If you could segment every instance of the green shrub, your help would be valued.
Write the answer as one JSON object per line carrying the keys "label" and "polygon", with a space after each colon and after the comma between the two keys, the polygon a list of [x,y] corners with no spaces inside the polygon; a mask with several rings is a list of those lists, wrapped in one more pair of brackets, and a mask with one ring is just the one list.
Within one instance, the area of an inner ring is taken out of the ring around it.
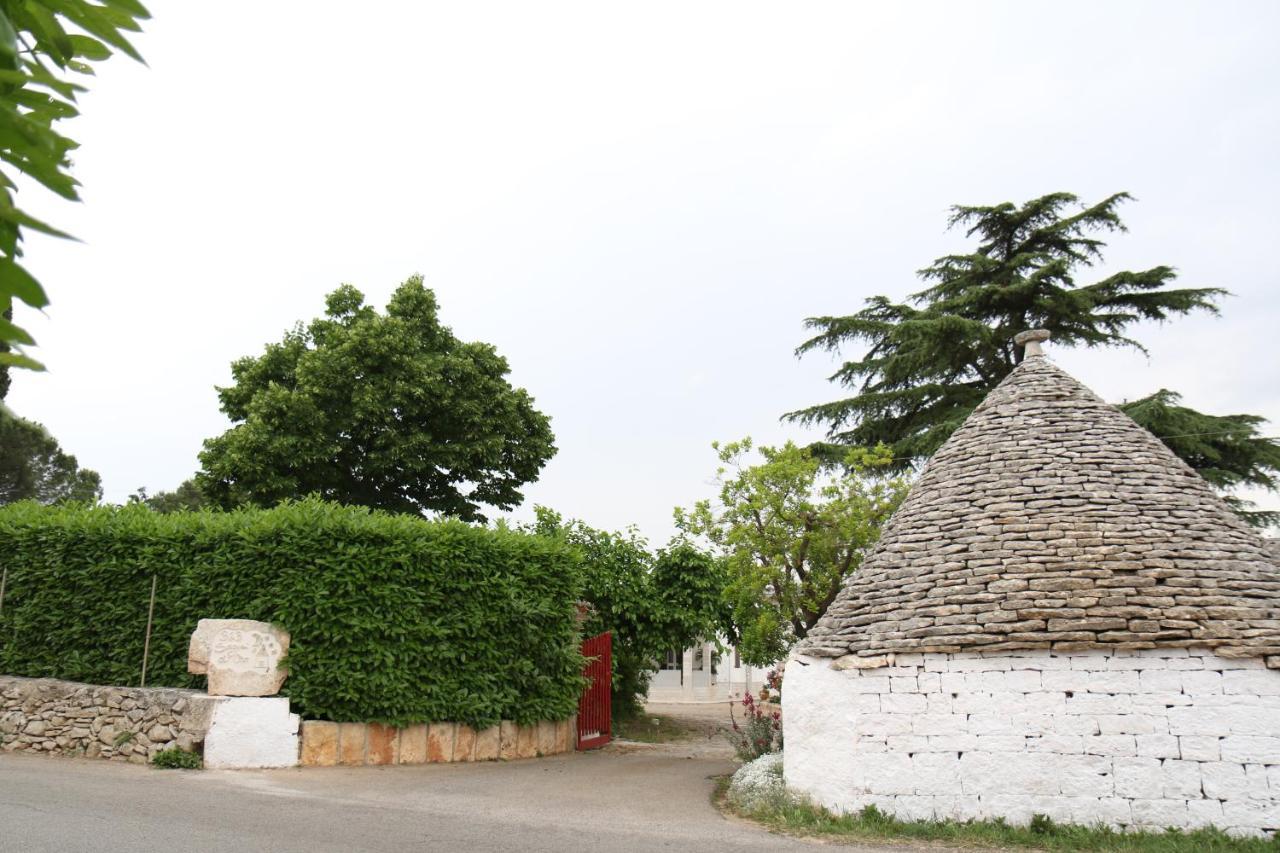
{"label": "green shrub", "polygon": [[0,623],[0,672],[104,684],[138,684],[152,577],[159,579],[146,683],[153,686],[201,687],[203,679],[186,674],[186,646],[199,618],[245,618],[273,622],[291,633],[290,674],[283,690],[304,717],[346,721],[378,721],[395,725],[448,720],[484,727],[504,718],[523,722],[565,718],[574,712],[583,681],[575,607],[580,579],[572,552],[563,542],[519,532],[386,514],[309,499],[267,510],[157,514],[144,507],[44,507],[25,502],[0,509],[0,563],[8,572]]}
{"label": "green shrub", "polygon": [[152,766],[165,769],[199,769],[203,766],[201,756],[193,752],[176,748],[169,748],[156,753],[150,760]]}

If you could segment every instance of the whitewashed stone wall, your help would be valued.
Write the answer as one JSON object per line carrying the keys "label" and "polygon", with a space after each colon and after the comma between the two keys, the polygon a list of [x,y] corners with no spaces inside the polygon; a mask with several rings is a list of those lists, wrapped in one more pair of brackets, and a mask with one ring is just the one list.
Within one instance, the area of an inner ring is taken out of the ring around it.
{"label": "whitewashed stone wall", "polygon": [[786,740],[784,768],[787,785],[835,811],[856,811],[869,804],[906,819],[1002,818],[1024,824],[1037,812],[1063,822],[1145,828],[1216,826],[1241,835],[1269,833],[1280,827],[1280,672],[1268,670],[1259,659],[1223,659],[1206,650],[1164,649],[1137,651],[1026,652],[907,655],[877,659],[797,657],[786,668],[783,702]]}

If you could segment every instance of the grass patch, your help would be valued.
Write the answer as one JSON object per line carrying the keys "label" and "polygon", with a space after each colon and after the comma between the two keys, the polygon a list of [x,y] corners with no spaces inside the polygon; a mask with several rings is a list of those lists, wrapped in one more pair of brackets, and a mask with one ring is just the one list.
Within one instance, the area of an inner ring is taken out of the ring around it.
{"label": "grass patch", "polygon": [[1234,838],[1217,829],[1125,833],[1105,827],[1088,827],[1060,824],[1042,815],[1035,815],[1029,827],[1012,826],[1000,820],[959,822],[951,821],[905,821],[886,815],[872,805],[855,814],[837,815],[819,806],[790,796],[746,812],[727,802],[728,776],[718,780],[713,799],[719,807],[780,833],[844,841],[937,842],[959,847],[1019,849],[1053,851],[1121,851],[1125,853],[1278,853],[1280,845],[1276,840]]}
{"label": "grass patch", "polygon": [[616,738],[646,743],[674,743],[706,738],[708,734],[706,725],[700,725],[695,721],[655,714],[641,714],[625,719],[614,719],[613,733]]}

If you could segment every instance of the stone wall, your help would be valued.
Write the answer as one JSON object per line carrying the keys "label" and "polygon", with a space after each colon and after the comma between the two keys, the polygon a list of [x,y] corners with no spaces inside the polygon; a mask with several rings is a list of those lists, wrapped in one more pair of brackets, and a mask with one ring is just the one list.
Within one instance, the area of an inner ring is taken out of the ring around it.
{"label": "stone wall", "polygon": [[481,730],[459,723],[421,724],[400,729],[374,723],[338,723],[323,721],[303,721],[302,726],[300,763],[305,766],[346,766],[459,762],[528,758],[572,752],[576,745],[576,717],[559,721],[547,721],[525,726],[509,721]]}
{"label": "stone wall", "polygon": [[786,731],[784,766],[787,785],[836,811],[856,811],[869,804],[906,819],[1002,818],[1024,824],[1037,812],[1063,822],[1157,829],[1214,825],[1240,835],[1271,833],[1280,827],[1280,675],[1256,659],[1223,659],[1204,649],[1160,649],[1139,651],[961,653],[838,658],[796,657],[787,664],[783,702]]}
{"label": "stone wall", "polygon": [[175,747],[192,750],[202,743],[208,731],[217,698],[195,691],[160,688],[137,688],[96,686],[56,680],[0,676],[0,750],[56,753],[145,763],[160,749]]}

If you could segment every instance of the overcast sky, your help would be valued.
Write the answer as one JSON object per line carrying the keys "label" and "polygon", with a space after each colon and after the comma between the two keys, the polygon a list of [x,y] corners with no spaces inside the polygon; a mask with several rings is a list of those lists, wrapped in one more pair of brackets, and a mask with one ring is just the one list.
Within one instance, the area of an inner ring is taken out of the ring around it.
{"label": "overcast sky", "polygon": [[30,241],[29,260],[54,299],[46,314],[23,313],[49,373],[17,373],[8,402],[17,413],[44,423],[81,464],[102,472],[107,501],[123,501],[135,488],[170,489],[195,472],[202,441],[226,429],[213,386],[229,382],[229,364],[322,312],[324,293],[350,282],[379,306],[408,275],[422,272],[457,335],[494,344],[552,422],[560,449],[515,515],[525,519],[539,502],[608,529],[634,524],[659,544],[671,534],[671,508],[712,494],[713,439],[808,437],[778,415],[843,394],[826,380],[838,362],[822,354],[795,359],[806,315],[854,312],[875,293],[900,298],[920,287],[912,272],[965,242],[944,228],[948,205],[1019,201],[1065,189],[1091,202],[1124,189],[1139,199],[1122,210],[1131,233],[1113,238],[1105,270],[1173,264],[1183,285],[1228,287],[1221,318],[1202,316],[1136,331],[1151,353],[1048,350],[1057,362],[1111,401],[1139,397],[1165,386],[1206,412],[1263,414],[1280,433],[1280,290],[1275,264],[1280,190],[1280,5],[1273,2],[1032,3],[449,3],[155,2],[140,46],[149,67],[116,58],[102,69],[69,132],[83,145],[75,157],[85,203],[77,206],[24,191],[22,202],[85,242]]}

